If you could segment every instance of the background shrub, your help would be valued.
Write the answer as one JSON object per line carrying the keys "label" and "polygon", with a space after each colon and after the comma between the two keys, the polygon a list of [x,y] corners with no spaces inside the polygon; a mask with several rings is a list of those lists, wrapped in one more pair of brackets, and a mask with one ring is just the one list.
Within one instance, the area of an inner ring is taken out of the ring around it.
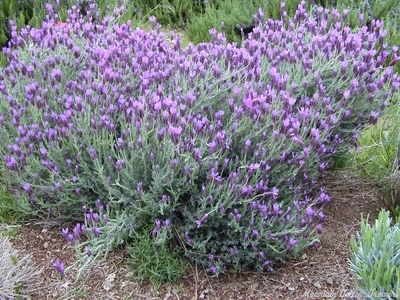
{"label": "background shrub", "polygon": [[392,224],[392,220],[389,216],[389,212],[383,210],[379,214],[378,218],[373,225],[369,225],[368,220],[363,219],[361,222],[361,229],[356,238],[351,237],[351,246],[353,253],[351,261],[351,268],[355,274],[356,280],[358,287],[366,299],[397,299],[400,294],[400,255],[399,257],[400,245],[400,218],[396,223]]}
{"label": "background shrub", "polygon": [[[273,262],[292,257],[317,241],[315,232],[321,230],[324,216],[319,207],[330,199],[323,191],[311,193],[319,172],[327,168],[333,154],[354,144],[359,128],[368,123],[373,123],[399,86],[399,77],[383,65],[391,54],[390,50],[379,52],[375,49],[384,48],[380,23],[374,23],[374,32],[364,28],[355,33],[341,23],[341,16],[335,12],[321,11],[318,19],[311,22],[304,6],[300,6],[292,20],[265,20],[261,10],[255,20],[257,27],[240,48],[228,43],[224,36],[211,30],[211,42],[182,48],[177,36],[169,46],[152,17],[153,31],[133,30],[130,24],[116,24],[125,7],[114,10],[115,16],[100,19],[94,10],[81,17],[77,6],[71,10],[65,26],[53,26],[57,21],[49,15],[40,29],[23,28],[19,37],[13,28],[11,48],[4,50],[9,63],[0,74],[0,141],[5,167],[1,172],[8,174],[17,200],[31,205],[33,212],[58,218],[79,221],[73,229],[64,228],[63,234],[77,249],[84,266],[121,244],[127,244],[151,226],[154,243],[180,248],[190,260],[201,264],[216,275],[231,266],[240,269],[271,270]],[[50,15],[54,10],[47,6]]]}
{"label": "background shrub", "polygon": [[[6,1],[0,1],[0,47],[6,46],[7,41],[9,41],[11,37],[11,30],[9,22],[11,20],[20,28],[24,27],[27,25],[34,27],[39,27],[46,14],[45,5],[46,1],[36,0],[10,0]],[[59,15],[60,20],[66,19],[66,11],[67,7],[82,1],[80,0],[62,0],[58,1],[59,5],[56,5],[56,1],[51,0],[46,2],[54,5]]]}
{"label": "background shrub", "polygon": [[[186,27],[186,31],[191,41],[196,44],[203,42],[210,42],[210,36],[208,32],[212,27],[219,31],[223,31],[226,37],[229,42],[235,42],[239,43],[242,39],[241,28],[243,28],[246,35],[254,27],[253,20],[253,16],[257,13],[260,8],[263,9],[265,16],[268,18],[281,19],[281,0],[268,1],[256,0],[245,1],[235,0],[223,0],[214,5],[206,5],[204,13],[194,16]],[[289,16],[293,16],[300,0],[286,1],[285,9]]]}
{"label": "background shrub", "polygon": [[[253,27],[252,16],[257,13],[258,9],[262,8],[266,16],[276,19],[281,19],[281,0],[273,0],[269,1],[253,0],[244,2],[236,0],[215,0],[211,1],[193,0],[139,0],[135,1],[77,0],[60,0],[54,9],[58,12],[60,21],[64,21],[66,17],[66,10],[73,5],[80,7],[81,13],[85,13],[91,3],[97,5],[100,16],[104,17],[108,12],[117,6],[123,4],[125,8],[119,20],[120,24],[130,20],[132,25],[147,28],[148,24],[147,19],[152,15],[156,16],[159,23],[169,28],[185,30],[192,42],[196,44],[209,41],[208,29],[215,28],[224,31],[229,42],[241,42],[241,33],[240,28],[244,28],[245,33],[250,32]],[[373,19],[383,20],[387,31],[386,40],[391,46],[400,44],[399,21],[400,3],[395,0],[387,0],[383,1],[373,0],[336,0],[334,1],[307,1],[306,5],[307,11],[315,11],[321,5],[326,8],[336,8],[341,12],[345,9],[349,10],[345,23],[353,28],[365,25],[370,26]],[[11,0],[0,2],[0,46],[5,45],[11,35],[9,21],[13,19],[19,29],[27,24],[38,28],[45,15],[44,1],[38,0]],[[289,17],[293,16],[300,0],[287,0],[284,6]],[[0,64],[5,65],[4,58],[0,54]],[[400,69],[399,62],[395,68],[398,73]],[[221,22],[225,23],[222,29]],[[48,1],[53,4],[58,2]],[[360,18],[360,14],[364,15]]]}
{"label": "background shrub", "polygon": [[[195,15],[202,13],[208,1],[198,0],[141,0],[137,1],[134,1],[134,9],[137,15],[137,19],[146,20],[151,16],[155,16],[160,24],[161,24],[175,28],[184,28],[191,18]],[[209,1],[212,2],[222,2],[220,1]]]}
{"label": "background shrub", "polygon": [[386,111],[385,115],[381,117],[377,123],[368,127],[362,132],[358,141],[358,150],[352,151],[348,157],[347,165],[354,169],[359,171],[362,175],[374,180],[377,184],[386,208],[392,213],[394,217],[399,216],[400,202],[399,186],[400,188],[399,166],[400,124],[398,118],[400,110],[398,100],[400,94],[397,93],[393,103]]}

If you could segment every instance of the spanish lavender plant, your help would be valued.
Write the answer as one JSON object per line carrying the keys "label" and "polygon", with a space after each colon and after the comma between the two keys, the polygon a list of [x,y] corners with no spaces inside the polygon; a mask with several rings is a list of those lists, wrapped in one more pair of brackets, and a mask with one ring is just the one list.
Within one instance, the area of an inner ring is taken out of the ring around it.
{"label": "spanish lavender plant", "polygon": [[[319,207],[330,199],[326,192],[311,193],[320,172],[329,166],[330,159],[336,152],[349,147],[363,125],[374,122],[400,84],[399,77],[383,64],[389,55],[398,60],[398,49],[393,52],[384,45],[382,23],[376,22],[374,33],[362,28],[356,33],[341,24],[342,16],[338,12],[321,9],[316,16],[309,16],[301,3],[293,19],[263,20],[262,10],[255,17],[256,27],[241,47],[226,42],[223,35],[211,30],[212,42],[181,48],[179,38],[172,33],[173,46],[166,43],[154,18],[149,18],[154,28],[151,32],[131,28],[130,23],[118,25],[113,17],[106,17],[98,23],[91,20],[94,11],[82,17],[76,7],[71,9],[66,25],[58,28],[50,16],[40,29],[24,28],[19,37],[14,30],[11,47],[5,51],[10,64],[0,74],[1,148],[4,160],[20,201],[29,201],[34,211],[46,211],[56,218],[79,218],[79,226],[63,231],[67,240],[81,251],[80,261],[86,266],[119,244],[127,244],[135,233],[151,226],[155,243],[179,246],[189,259],[200,263],[217,275],[230,265],[240,269],[272,270],[273,262],[293,256],[317,241],[315,232],[321,230],[324,216]],[[88,236],[85,242],[79,242],[82,235]],[[80,217],[83,205],[85,218]],[[117,17],[123,8],[114,12]]]}

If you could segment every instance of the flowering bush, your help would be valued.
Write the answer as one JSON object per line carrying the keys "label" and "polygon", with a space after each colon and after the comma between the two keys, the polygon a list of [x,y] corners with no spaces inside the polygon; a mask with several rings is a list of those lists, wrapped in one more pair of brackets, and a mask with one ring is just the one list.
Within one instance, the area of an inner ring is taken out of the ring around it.
{"label": "flowering bush", "polygon": [[362,220],[360,233],[357,234],[357,239],[351,237],[351,246],[353,253],[351,261],[351,268],[354,272],[356,282],[365,299],[397,299],[400,295],[400,258],[399,254],[400,248],[400,217],[393,225],[388,211],[382,210],[379,214],[378,218],[373,225],[368,224],[368,220]]}
{"label": "flowering bush", "polygon": [[56,218],[79,219],[74,229],[64,228],[63,233],[68,241],[79,249],[80,258],[87,264],[121,244],[128,244],[134,235],[151,225],[154,243],[179,247],[189,259],[202,264],[215,274],[222,272],[226,266],[272,270],[272,262],[292,256],[317,241],[314,231],[321,231],[324,216],[319,207],[330,199],[324,191],[310,194],[320,171],[325,170],[336,151],[347,148],[357,138],[357,130],[366,123],[375,121],[394,91],[399,87],[399,77],[389,68],[383,70],[383,63],[392,52],[382,44],[384,34],[378,21],[373,33],[364,28],[355,33],[340,23],[341,17],[336,11],[320,10],[317,18],[310,18],[301,4],[293,19],[263,20],[262,10],[256,17],[257,26],[241,48],[226,42],[223,35],[211,30],[212,42],[181,48],[179,38],[172,34],[173,46],[167,45],[154,18],[150,19],[154,30],[149,33],[126,24],[118,25],[113,17],[106,17],[98,24],[91,20],[91,13],[82,18],[75,7],[71,10],[65,26],[54,26],[55,22],[50,16],[40,29],[23,29],[19,37],[14,30],[11,49],[5,49],[9,64],[0,75],[0,145],[4,160],[20,201],[28,201],[34,211],[44,211]]}

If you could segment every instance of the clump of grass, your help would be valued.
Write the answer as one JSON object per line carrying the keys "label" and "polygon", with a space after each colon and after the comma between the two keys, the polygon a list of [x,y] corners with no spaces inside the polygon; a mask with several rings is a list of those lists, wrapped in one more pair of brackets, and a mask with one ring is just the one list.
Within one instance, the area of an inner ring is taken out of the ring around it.
{"label": "clump of grass", "polygon": [[149,280],[155,287],[159,287],[163,283],[167,283],[175,281],[182,277],[189,266],[189,263],[184,259],[182,259],[182,254],[179,254],[177,250],[170,249],[167,245],[154,243],[154,240],[151,235],[151,230],[141,232],[136,232],[132,244],[126,249],[130,256],[129,263],[132,267],[133,278],[138,281]]}
{"label": "clump of grass", "polygon": [[15,200],[14,198],[10,196],[6,189],[0,187],[0,223],[14,224],[25,219],[29,216],[30,212],[29,206],[24,203],[20,201]]}

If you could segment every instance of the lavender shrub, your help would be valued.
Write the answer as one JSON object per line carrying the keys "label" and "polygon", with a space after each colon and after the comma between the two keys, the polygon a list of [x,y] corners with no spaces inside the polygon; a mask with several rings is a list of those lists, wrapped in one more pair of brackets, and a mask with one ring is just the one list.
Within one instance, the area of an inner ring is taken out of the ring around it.
{"label": "lavender shrub", "polygon": [[90,12],[85,18],[79,15],[77,8],[70,10],[66,26],[55,26],[55,18],[49,17],[40,29],[24,28],[19,37],[14,29],[11,47],[4,50],[10,64],[0,74],[0,146],[7,169],[19,199],[30,203],[33,211],[45,211],[55,218],[80,219],[75,228],[62,230],[66,239],[78,249],[80,263],[88,264],[112,250],[116,245],[128,243],[134,232],[150,226],[155,243],[179,246],[189,259],[200,263],[216,275],[230,265],[240,269],[272,270],[272,263],[293,256],[317,242],[316,231],[321,231],[324,215],[320,208],[330,197],[322,190],[313,197],[311,190],[320,172],[326,168],[336,151],[350,147],[362,126],[375,121],[400,83],[399,77],[383,64],[390,55],[397,61],[398,49],[394,53],[384,45],[382,23],[376,22],[373,33],[362,27],[356,33],[341,23],[343,17],[336,11],[320,9],[316,16],[309,16],[301,3],[293,19],[263,20],[262,10],[254,17],[258,25],[241,47],[226,42],[223,35],[211,30],[212,42],[181,48],[179,38],[172,33],[173,45],[168,45],[152,17],[153,32],[130,28],[130,24],[117,25],[115,17],[107,17],[98,23],[92,22]]}

